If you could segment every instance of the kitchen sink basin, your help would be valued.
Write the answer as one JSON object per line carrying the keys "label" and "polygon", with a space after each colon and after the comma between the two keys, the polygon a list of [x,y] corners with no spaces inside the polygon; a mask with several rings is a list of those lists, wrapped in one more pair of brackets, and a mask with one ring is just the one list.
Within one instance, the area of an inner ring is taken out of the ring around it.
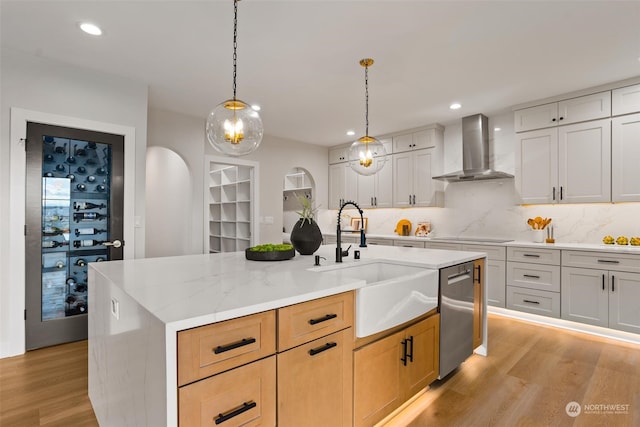
{"label": "kitchen sink basin", "polygon": [[438,271],[412,265],[386,261],[349,264],[329,268],[325,267],[311,270],[334,275],[363,280],[367,282],[366,286],[356,290],[356,304],[355,308],[356,326],[356,337],[365,337],[383,331],[411,320],[429,311],[438,306],[438,297],[439,275]]}

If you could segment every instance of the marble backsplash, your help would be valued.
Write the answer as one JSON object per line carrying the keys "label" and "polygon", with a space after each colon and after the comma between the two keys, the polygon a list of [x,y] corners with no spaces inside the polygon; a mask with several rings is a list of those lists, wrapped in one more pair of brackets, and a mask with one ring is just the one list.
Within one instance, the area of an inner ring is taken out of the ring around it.
{"label": "marble backsplash", "polygon": [[[556,241],[568,243],[600,243],[604,235],[621,236],[640,236],[640,203],[602,203],[559,205],[517,205],[518,198],[513,179],[447,184],[445,191],[445,208],[363,209],[368,220],[368,233],[394,236],[395,224],[401,219],[408,219],[413,225],[413,232],[418,222],[431,221],[434,236],[482,237],[505,238],[530,242],[533,238],[527,219],[539,216],[544,218],[551,217]],[[318,222],[323,232],[335,233],[337,217],[335,210],[323,210],[318,212]],[[357,215],[356,210],[344,210],[348,215]]]}

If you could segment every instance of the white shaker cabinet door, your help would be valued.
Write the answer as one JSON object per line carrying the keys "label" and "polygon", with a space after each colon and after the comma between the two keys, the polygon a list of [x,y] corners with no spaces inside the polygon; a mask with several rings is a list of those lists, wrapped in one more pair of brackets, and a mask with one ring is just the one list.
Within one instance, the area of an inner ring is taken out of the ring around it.
{"label": "white shaker cabinet door", "polygon": [[516,154],[515,158],[516,180],[516,187],[519,192],[522,204],[538,204],[555,203],[557,198],[558,164],[558,147],[557,128],[551,128],[516,134]]}
{"label": "white shaker cabinet door", "polygon": [[393,207],[408,207],[412,206],[413,188],[413,153],[409,152],[404,152],[406,153],[393,154]]}
{"label": "white shaker cabinet door", "polygon": [[574,203],[607,202],[611,201],[611,119],[594,121],[559,127],[558,131],[559,135],[558,140],[560,203]]}
{"label": "white shaker cabinet door", "polygon": [[601,270],[567,267],[562,267],[561,290],[561,318],[567,320],[599,326],[608,327],[609,305],[609,278],[607,270]]}
{"label": "white shaker cabinet door", "polygon": [[640,83],[635,85],[619,88],[612,91],[612,116],[640,112]]}
{"label": "white shaker cabinet door", "polygon": [[612,202],[629,202],[640,201],[640,113],[627,116],[620,117],[612,119]]}
{"label": "white shaker cabinet door", "polygon": [[557,103],[550,103],[542,105],[514,111],[514,116],[515,122],[514,124],[516,132],[522,132],[537,129],[545,128],[557,125],[558,105]]}
{"label": "white shaker cabinet door", "polygon": [[638,306],[640,299],[640,274],[616,271],[610,271],[609,316],[609,327],[620,330],[640,334],[640,310]]}
{"label": "white shaker cabinet door", "polygon": [[436,182],[432,178],[432,172],[434,164],[434,150],[429,149],[419,150],[413,153],[413,166],[414,176],[413,189],[414,199],[413,197],[414,206],[419,206],[424,207],[437,205],[435,198],[435,188]]}
{"label": "white shaker cabinet door", "polygon": [[376,174],[368,176],[362,175],[357,175],[357,201],[358,205],[362,208],[370,208],[375,207],[374,199],[375,195],[375,186]]}
{"label": "white shaker cabinet door", "polygon": [[394,168],[391,155],[388,155],[384,167],[374,175],[375,177],[375,193],[374,200],[377,208],[391,208],[393,204],[393,170]]}

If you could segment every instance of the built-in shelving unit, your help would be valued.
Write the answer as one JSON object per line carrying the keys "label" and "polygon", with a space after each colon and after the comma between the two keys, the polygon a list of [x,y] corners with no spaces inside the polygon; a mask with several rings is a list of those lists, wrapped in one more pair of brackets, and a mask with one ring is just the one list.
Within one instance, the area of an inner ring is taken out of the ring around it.
{"label": "built-in shelving unit", "polygon": [[284,200],[287,201],[295,193],[299,195],[304,195],[308,198],[311,198],[312,194],[313,183],[311,178],[306,171],[300,168],[294,168],[285,175],[283,194]]}
{"label": "built-in shelving unit", "polygon": [[207,193],[205,203],[205,217],[207,221],[208,236],[205,246],[205,252],[225,252],[242,251],[252,246],[254,237],[255,199],[255,164],[226,163],[216,158],[207,158],[205,165],[208,176],[206,188]]}

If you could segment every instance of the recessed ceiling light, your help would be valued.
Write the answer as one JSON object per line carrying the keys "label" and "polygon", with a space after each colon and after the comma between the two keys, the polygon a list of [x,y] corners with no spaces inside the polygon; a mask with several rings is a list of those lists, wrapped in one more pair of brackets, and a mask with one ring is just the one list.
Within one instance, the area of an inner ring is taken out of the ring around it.
{"label": "recessed ceiling light", "polygon": [[496,127],[495,126],[494,131],[501,131],[501,128],[500,127]]}
{"label": "recessed ceiling light", "polygon": [[461,104],[459,103],[455,103],[451,104],[449,108],[453,110],[456,110],[461,108]]}
{"label": "recessed ceiling light", "polygon": [[102,34],[102,30],[97,26],[95,24],[84,22],[86,23],[81,23],[80,26],[81,30],[88,34],[98,36]]}
{"label": "recessed ceiling light", "polygon": [[345,133],[349,136],[353,136],[355,135],[355,131],[351,130],[350,130]]}
{"label": "recessed ceiling light", "polygon": [[260,111],[261,109],[261,107],[259,105],[255,104],[250,107],[255,111]]}

